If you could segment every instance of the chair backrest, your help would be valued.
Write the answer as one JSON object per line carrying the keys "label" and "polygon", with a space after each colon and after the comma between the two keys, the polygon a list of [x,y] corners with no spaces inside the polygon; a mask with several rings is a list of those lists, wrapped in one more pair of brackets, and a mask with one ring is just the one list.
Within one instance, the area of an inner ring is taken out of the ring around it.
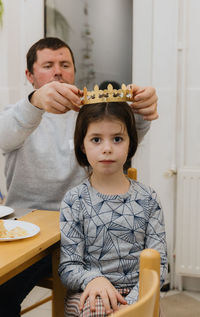
{"label": "chair backrest", "polygon": [[127,176],[130,178],[134,180],[137,180],[137,169],[132,167],[131,167],[129,168],[128,168],[127,172]]}
{"label": "chair backrest", "polygon": [[140,259],[140,263],[139,286],[139,300],[135,303],[124,308],[113,314],[112,313],[112,317],[159,317],[159,308],[160,286],[160,254],[156,250],[150,249],[146,249],[141,252]]}

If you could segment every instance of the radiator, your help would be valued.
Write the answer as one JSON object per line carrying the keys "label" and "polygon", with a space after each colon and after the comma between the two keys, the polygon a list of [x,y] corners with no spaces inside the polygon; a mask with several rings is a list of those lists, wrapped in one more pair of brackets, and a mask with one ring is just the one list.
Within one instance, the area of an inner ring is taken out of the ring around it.
{"label": "radiator", "polygon": [[176,220],[176,273],[185,276],[200,276],[200,169],[190,168],[184,168],[178,172],[177,185],[177,204],[176,213],[177,211]]}

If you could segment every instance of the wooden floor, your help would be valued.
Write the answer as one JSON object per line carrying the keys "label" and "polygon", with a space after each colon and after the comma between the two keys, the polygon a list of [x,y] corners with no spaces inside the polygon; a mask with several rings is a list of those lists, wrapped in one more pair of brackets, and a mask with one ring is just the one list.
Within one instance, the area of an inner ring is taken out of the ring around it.
{"label": "wooden floor", "polygon": [[[51,295],[51,290],[45,289],[41,287],[35,287],[28,296],[27,296],[22,304],[22,309],[26,308],[28,306],[32,305],[33,303],[43,299],[44,298]],[[36,317],[40,316],[45,317],[52,317],[51,301],[48,302],[38,307],[33,310],[26,313],[21,316],[25,317]]]}

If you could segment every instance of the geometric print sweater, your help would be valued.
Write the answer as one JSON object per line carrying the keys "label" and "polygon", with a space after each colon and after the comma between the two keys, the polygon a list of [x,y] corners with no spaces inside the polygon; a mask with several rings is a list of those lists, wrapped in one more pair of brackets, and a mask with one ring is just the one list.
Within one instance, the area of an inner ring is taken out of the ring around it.
{"label": "geometric print sweater", "polygon": [[125,298],[128,304],[134,303],[138,299],[139,259],[141,251],[146,248],[153,248],[160,252],[161,260],[160,273],[160,286],[163,285],[167,272],[167,253],[166,238],[163,212],[156,192],[149,187],[130,179],[130,187],[127,193],[118,195],[108,195],[97,192],[91,185],[88,178],[83,183],[75,187],[67,192],[61,204],[60,222],[61,236],[61,252],[59,270],[59,274],[62,282],[67,288],[77,292],[83,291],[88,283],[94,278],[102,276],[106,278],[113,284],[116,289],[123,288],[130,288],[130,292]]}

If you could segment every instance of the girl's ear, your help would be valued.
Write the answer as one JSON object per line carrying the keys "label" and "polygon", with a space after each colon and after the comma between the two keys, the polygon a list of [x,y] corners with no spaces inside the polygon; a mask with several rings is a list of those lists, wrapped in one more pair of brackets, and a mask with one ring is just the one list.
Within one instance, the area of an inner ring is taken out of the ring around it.
{"label": "girl's ear", "polygon": [[84,154],[86,154],[85,149],[83,144],[82,143],[81,149]]}

